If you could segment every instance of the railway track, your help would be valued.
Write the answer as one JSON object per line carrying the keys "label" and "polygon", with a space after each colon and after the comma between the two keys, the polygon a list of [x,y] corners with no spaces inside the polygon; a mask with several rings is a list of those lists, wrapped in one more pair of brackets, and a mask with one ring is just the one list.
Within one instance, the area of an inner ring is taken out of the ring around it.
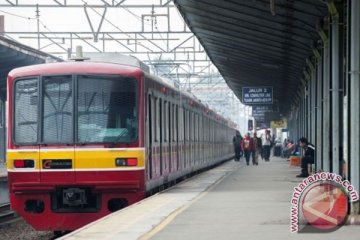
{"label": "railway track", "polygon": [[4,204],[0,205],[0,227],[4,225],[10,224],[19,220],[20,219],[15,213],[15,212],[10,209],[10,204],[8,203],[9,204]]}

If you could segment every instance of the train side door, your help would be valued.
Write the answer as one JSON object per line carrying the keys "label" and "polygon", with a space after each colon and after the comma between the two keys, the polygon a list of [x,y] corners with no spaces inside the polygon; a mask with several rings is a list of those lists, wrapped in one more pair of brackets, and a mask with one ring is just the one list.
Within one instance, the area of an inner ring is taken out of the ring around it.
{"label": "train side door", "polygon": [[171,151],[170,149],[171,155],[171,172],[176,172],[178,169],[178,158],[177,154],[178,150],[177,145],[177,122],[178,120],[176,114],[177,108],[178,107],[174,104],[171,105],[170,117],[171,121],[170,126],[171,132],[170,130],[171,135],[170,133]]}
{"label": "train side door", "polygon": [[162,103],[161,116],[161,137],[162,141],[161,142],[162,144],[161,149],[162,175],[166,176],[169,172],[170,155],[169,152],[169,126],[168,128],[169,122],[169,107],[168,109],[169,102],[164,100]]}
{"label": "train side door", "polygon": [[177,114],[176,118],[178,119],[177,124],[178,122],[177,129],[177,134],[178,138],[177,147],[178,169],[178,170],[182,170],[185,169],[185,163],[184,144],[184,111],[182,107],[181,106],[177,106]]}
{"label": "train side door", "polygon": [[155,118],[154,99],[149,93],[147,101],[147,109],[146,134],[146,139],[147,165],[146,164],[147,170],[147,176],[146,176],[148,180],[152,179],[153,175],[153,146],[155,141],[155,137],[154,135],[155,131],[154,120],[155,122],[154,116]]}
{"label": "train side door", "polygon": [[152,96],[151,99],[152,104],[151,105],[151,126],[152,132],[151,153],[151,173],[152,178],[157,178],[160,176],[161,160],[161,155],[160,134],[160,108],[161,104],[160,103],[161,99]]}

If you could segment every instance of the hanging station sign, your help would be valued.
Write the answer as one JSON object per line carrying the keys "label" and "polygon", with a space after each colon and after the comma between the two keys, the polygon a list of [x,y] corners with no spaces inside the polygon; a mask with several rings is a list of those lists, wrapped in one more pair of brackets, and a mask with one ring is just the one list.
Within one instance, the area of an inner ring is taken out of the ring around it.
{"label": "hanging station sign", "polygon": [[274,103],[273,102],[273,87],[243,87],[242,90],[242,100],[243,104],[248,105],[270,104]]}
{"label": "hanging station sign", "polygon": [[252,116],[258,121],[265,121],[265,114],[269,112],[273,112],[273,106],[271,105],[256,105],[252,106]]}

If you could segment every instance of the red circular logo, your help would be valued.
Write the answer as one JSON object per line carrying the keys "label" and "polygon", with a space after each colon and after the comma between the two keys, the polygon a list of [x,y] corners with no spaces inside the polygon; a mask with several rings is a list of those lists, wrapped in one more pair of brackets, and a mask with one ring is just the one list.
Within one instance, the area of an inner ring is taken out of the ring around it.
{"label": "red circular logo", "polygon": [[303,198],[302,203],[302,208],[303,214],[308,223],[314,227],[318,229],[325,230],[330,230],[335,228],[343,224],[347,215],[348,209],[348,199],[347,195],[343,192],[341,188],[330,183],[323,183],[318,185],[314,186],[308,190]]}

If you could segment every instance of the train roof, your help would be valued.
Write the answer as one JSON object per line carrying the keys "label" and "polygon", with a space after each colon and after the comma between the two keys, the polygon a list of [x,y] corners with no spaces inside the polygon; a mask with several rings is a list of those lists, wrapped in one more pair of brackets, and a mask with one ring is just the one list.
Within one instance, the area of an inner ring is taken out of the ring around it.
{"label": "train roof", "polygon": [[127,66],[131,66],[139,68],[143,71],[149,73],[150,73],[150,69],[149,66],[137,58],[133,56],[125,55],[117,53],[85,53],[85,57],[87,57],[93,62],[114,63]]}
{"label": "train roof", "polygon": [[133,74],[137,72],[142,72],[142,70],[136,67],[131,66],[127,66],[121,65],[123,67],[119,68],[119,64],[84,61],[69,61],[65,62],[49,63],[33,65],[17,68],[9,72],[9,76],[14,77],[12,78],[36,75],[66,74],[77,73],[85,73],[94,74],[107,72],[110,74]]}

